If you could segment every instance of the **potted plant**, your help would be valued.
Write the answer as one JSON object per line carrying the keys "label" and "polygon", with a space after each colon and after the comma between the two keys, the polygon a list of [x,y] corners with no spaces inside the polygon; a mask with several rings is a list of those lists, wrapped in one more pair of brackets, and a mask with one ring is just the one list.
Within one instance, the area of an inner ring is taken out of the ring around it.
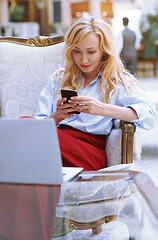
{"label": "potted plant", "polygon": [[22,21],[23,17],[24,10],[24,6],[15,5],[14,7],[10,7],[9,12],[9,21],[12,22],[18,22]]}
{"label": "potted plant", "polygon": [[142,37],[142,43],[147,42],[154,42],[158,40],[158,10],[157,13],[155,15],[151,14],[149,14],[145,16],[142,17],[141,25],[140,26]]}

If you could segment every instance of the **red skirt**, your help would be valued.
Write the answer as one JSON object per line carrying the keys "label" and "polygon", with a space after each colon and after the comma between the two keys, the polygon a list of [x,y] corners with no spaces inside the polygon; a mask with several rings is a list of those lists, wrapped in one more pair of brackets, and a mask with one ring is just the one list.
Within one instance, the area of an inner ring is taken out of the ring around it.
{"label": "red skirt", "polygon": [[106,163],[107,157],[106,158],[105,148],[106,136],[104,135],[97,135],[89,133],[86,133],[66,125],[62,125],[57,128],[57,129],[60,147],[63,165],[65,167],[84,167],[82,168],[86,171],[93,170],[98,170],[106,167]]}

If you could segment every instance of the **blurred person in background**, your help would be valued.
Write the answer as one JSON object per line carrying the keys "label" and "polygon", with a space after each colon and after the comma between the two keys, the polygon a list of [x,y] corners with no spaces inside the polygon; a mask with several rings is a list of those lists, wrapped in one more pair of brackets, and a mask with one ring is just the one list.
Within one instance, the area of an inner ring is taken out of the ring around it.
{"label": "blurred person in background", "polygon": [[136,45],[137,41],[136,33],[128,27],[129,21],[130,20],[126,17],[122,18],[124,29],[122,32],[122,50],[121,48],[120,56],[125,67],[132,75],[136,75],[136,71],[137,57],[137,47]]}

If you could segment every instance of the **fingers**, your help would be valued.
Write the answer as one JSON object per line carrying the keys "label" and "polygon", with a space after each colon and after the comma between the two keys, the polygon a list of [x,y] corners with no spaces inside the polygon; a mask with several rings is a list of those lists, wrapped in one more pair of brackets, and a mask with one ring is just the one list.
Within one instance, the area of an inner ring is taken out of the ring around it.
{"label": "fingers", "polygon": [[[73,103],[65,103],[67,99],[68,98],[62,98],[58,100],[57,105],[56,111],[60,114],[61,114],[65,115],[66,113],[66,115],[69,114],[69,116],[73,116],[75,114],[71,114],[69,113],[73,111],[73,107],[77,105]],[[68,117],[67,115],[66,117]]]}
{"label": "fingers", "polygon": [[76,96],[72,97],[71,98],[68,102],[69,103],[63,103],[68,99],[66,98],[61,98],[57,103],[57,111],[61,113],[59,114],[62,114],[63,118],[70,117],[70,116],[74,116],[76,114],[72,114],[69,112],[76,111],[86,113],[92,114],[96,114],[95,113],[94,109],[96,104],[93,98],[83,96],[79,96],[75,97]]}
{"label": "fingers", "polygon": [[89,110],[91,106],[93,103],[93,98],[87,97],[80,97],[76,96],[78,97],[71,97],[71,100],[70,98],[69,103],[74,104],[74,110],[86,113],[88,113],[91,111]]}
{"label": "fingers", "polygon": [[65,103],[67,100],[67,98],[62,98],[58,100],[57,105],[58,106],[63,106],[63,108],[71,107],[70,106],[71,103],[71,106],[77,105],[75,103],[71,102]]}
{"label": "fingers", "polygon": [[76,111],[87,113],[89,113],[89,107],[86,105],[79,105],[75,107],[74,106],[73,110]]}
{"label": "fingers", "polygon": [[82,96],[78,97],[71,97],[71,100],[70,98],[69,103],[71,103],[75,104],[74,109],[77,111],[81,112],[95,115],[99,115],[100,113],[102,103],[99,101],[95,99],[90,97],[85,97]]}
{"label": "fingers", "polygon": [[68,98],[62,98],[58,100],[57,105],[58,106],[62,105],[67,99]]}
{"label": "fingers", "polygon": [[71,99],[67,102],[77,104],[81,104],[85,105],[91,102],[93,99],[88,97],[80,97],[76,96],[78,97],[71,97]]}

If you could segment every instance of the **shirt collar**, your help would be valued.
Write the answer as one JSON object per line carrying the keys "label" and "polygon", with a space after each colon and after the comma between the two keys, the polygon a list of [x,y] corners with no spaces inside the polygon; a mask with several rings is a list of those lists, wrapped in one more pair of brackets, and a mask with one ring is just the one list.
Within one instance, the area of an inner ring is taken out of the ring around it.
{"label": "shirt collar", "polygon": [[[101,73],[98,73],[97,77],[94,79],[92,81],[89,85],[90,85],[97,81],[101,79]],[[81,75],[80,77],[81,83],[79,87],[81,87],[84,83],[84,77]]]}

